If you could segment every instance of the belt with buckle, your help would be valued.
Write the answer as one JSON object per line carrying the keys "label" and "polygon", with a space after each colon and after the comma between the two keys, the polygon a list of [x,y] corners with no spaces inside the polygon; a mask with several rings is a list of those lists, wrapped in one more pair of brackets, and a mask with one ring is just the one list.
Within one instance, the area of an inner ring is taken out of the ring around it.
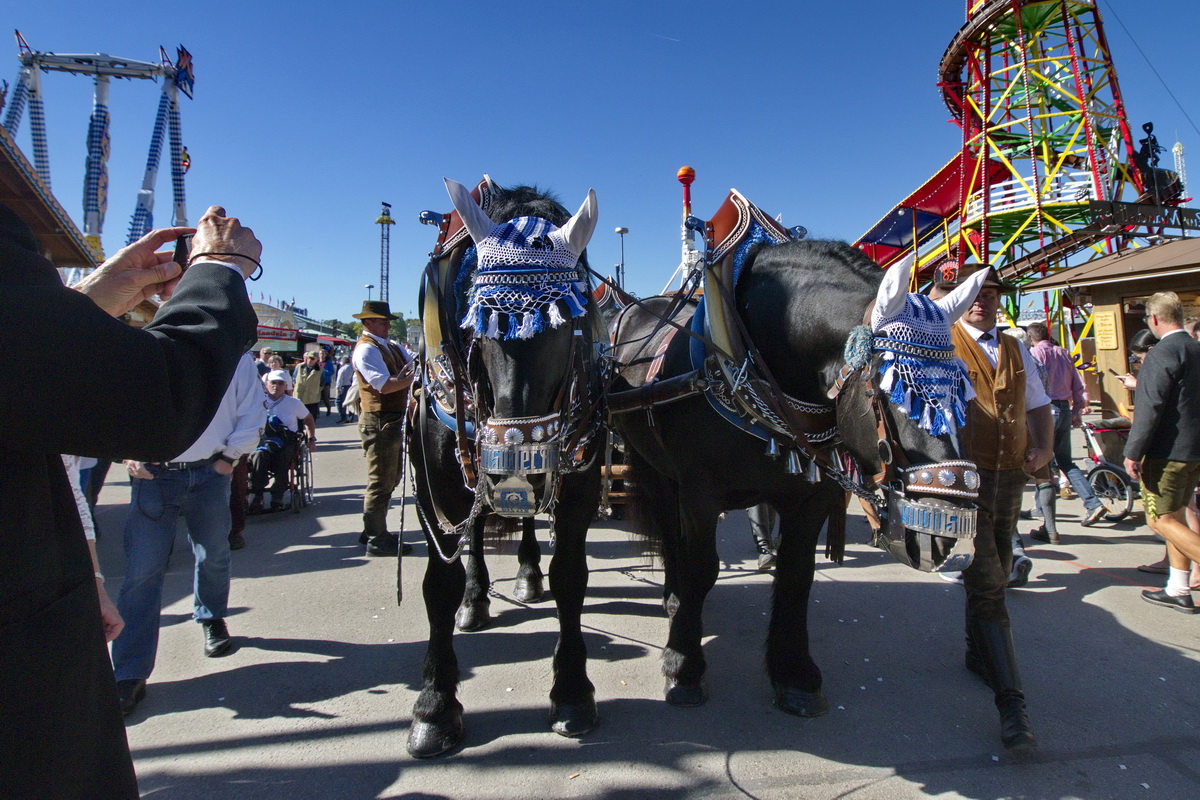
{"label": "belt with buckle", "polygon": [[217,460],[218,456],[214,455],[206,459],[189,462],[167,462],[156,465],[167,471],[179,471],[203,468],[211,465]]}

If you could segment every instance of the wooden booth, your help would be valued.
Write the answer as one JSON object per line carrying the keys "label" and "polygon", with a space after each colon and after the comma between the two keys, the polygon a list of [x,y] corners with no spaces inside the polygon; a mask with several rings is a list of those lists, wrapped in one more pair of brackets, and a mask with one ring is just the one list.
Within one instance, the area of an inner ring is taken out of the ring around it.
{"label": "wooden booth", "polygon": [[1092,395],[1092,400],[1099,400],[1105,417],[1118,414],[1130,417],[1134,398],[1115,376],[1130,372],[1128,341],[1138,332],[1146,329],[1144,304],[1150,296],[1159,291],[1174,291],[1183,303],[1185,317],[1200,317],[1200,238],[1183,238],[1137,249],[1130,249],[1076,266],[1022,286],[1022,291],[1073,290],[1079,305],[1092,304],[1096,381],[1100,396]]}

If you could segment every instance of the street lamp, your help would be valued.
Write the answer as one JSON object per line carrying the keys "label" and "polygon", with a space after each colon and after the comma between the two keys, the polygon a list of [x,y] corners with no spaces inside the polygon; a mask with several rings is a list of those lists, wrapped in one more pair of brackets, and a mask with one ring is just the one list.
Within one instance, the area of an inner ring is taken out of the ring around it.
{"label": "street lamp", "polygon": [[624,239],[624,235],[628,233],[629,229],[625,227],[618,227],[614,230],[620,237],[620,243],[621,253],[620,264],[618,265],[617,280],[618,287],[623,288],[625,276],[625,269],[624,248],[623,243]]}
{"label": "street lamp", "polygon": [[372,300],[371,299],[371,290],[373,290],[374,286],[374,284],[366,284],[364,288],[368,289],[368,301]]}

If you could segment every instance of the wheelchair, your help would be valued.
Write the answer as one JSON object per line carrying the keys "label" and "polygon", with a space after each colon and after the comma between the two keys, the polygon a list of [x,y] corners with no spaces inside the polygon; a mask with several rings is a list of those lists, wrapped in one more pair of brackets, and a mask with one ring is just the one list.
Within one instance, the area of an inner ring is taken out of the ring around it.
{"label": "wheelchair", "polygon": [[313,471],[313,463],[311,449],[306,438],[301,437],[297,443],[294,457],[288,471],[288,491],[293,512],[298,513],[305,507],[314,502]]}

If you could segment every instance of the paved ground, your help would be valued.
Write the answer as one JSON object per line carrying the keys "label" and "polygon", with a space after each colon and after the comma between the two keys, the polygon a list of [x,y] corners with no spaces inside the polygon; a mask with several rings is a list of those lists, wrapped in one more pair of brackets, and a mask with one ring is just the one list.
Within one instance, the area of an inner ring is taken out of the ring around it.
{"label": "paved ground", "polygon": [[[589,538],[590,585],[584,621],[602,725],[580,741],[550,734],[545,721],[551,654],[557,631],[552,602],[527,607],[510,599],[515,555],[489,554],[496,592],[491,629],[456,636],[468,733],[464,747],[441,759],[417,762],[405,754],[404,743],[419,685],[426,629],[420,591],[426,545],[417,531],[406,534],[418,551],[403,562],[404,606],[395,606],[395,560],[367,559],[357,541],[364,466],[354,429],[322,421],[316,462],[317,504],[298,515],[287,513],[250,521],[245,549],[235,553],[230,625],[240,647],[226,659],[203,658],[199,628],[191,620],[191,556],[181,529],[166,585],[158,666],[127,730],[145,797],[175,799],[684,797],[709,798],[1200,798],[1200,619],[1142,603],[1138,591],[1159,581],[1133,568],[1161,556],[1161,547],[1138,521],[1082,529],[1078,501],[1059,502],[1064,544],[1030,549],[1037,564],[1029,587],[1009,594],[1019,654],[1040,748],[1023,758],[1004,755],[989,692],[962,665],[962,589],[896,564],[868,546],[851,545],[844,566],[820,562],[810,615],[814,656],[823,669],[830,713],[805,721],[774,710],[761,662],[771,577],[757,572],[744,512],[732,512],[721,527],[722,572],[705,608],[711,701],[697,709],[670,708],[661,700],[660,649],[668,630],[659,602],[661,576],[620,524],[596,524]],[[115,469],[99,510],[101,559],[115,593],[123,572],[121,530],[130,492]],[[867,527],[852,516],[850,538],[861,543]]]}

